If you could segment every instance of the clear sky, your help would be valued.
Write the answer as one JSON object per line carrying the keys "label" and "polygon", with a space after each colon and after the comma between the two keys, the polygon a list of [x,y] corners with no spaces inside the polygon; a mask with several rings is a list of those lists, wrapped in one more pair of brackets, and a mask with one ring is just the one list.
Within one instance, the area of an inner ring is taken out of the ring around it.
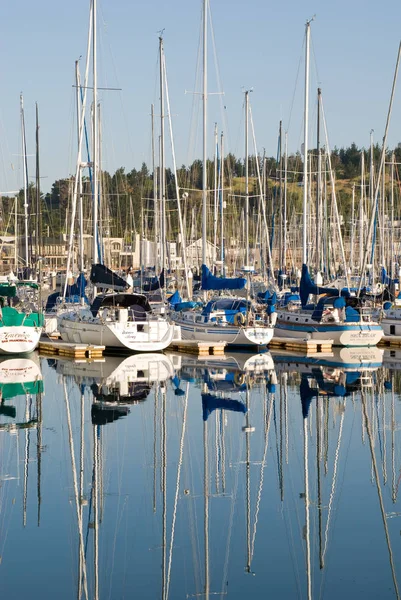
{"label": "clear sky", "polygon": [[[369,146],[370,129],[374,130],[374,141],[382,140],[401,31],[401,2],[390,0],[383,4],[369,0],[303,1],[269,2],[258,0],[210,0],[220,84],[216,76],[213,46],[209,41],[209,92],[224,91],[224,96],[209,96],[210,156],[212,149],[214,122],[218,123],[219,132],[224,129],[226,150],[243,157],[243,89],[252,87],[251,102],[258,149],[276,155],[279,120],[288,131],[289,151],[299,150],[302,140],[303,73],[303,42],[305,21],[316,14],[312,27],[311,82],[311,119],[313,115],[314,94],[318,83],[322,90],[331,147],[348,145]],[[156,0],[145,2],[122,0],[99,0],[99,86],[119,88],[123,91],[100,91],[103,119],[103,168],[111,172],[121,166],[139,168],[144,160],[150,166],[150,104],[158,102],[158,31],[163,29],[174,136],[178,166],[201,157],[199,95],[185,94],[186,90],[200,92],[200,73],[197,69],[202,5],[202,0]],[[3,0],[0,4],[1,99],[0,104],[0,192],[22,187],[19,109],[19,92],[24,94],[28,154],[33,155],[35,148],[35,101],[39,104],[40,125],[42,189],[48,191],[53,181],[67,176],[75,171],[76,135],[74,100],[74,61],[86,53],[89,7],[89,0]],[[397,91],[389,138],[391,148],[401,141],[401,94]],[[34,159],[29,157],[30,176],[34,176]]]}

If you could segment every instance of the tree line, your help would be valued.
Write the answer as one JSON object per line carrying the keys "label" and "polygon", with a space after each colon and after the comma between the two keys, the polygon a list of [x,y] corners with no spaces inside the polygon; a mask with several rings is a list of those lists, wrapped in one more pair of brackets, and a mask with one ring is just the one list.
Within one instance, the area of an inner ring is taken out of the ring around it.
{"label": "tree line", "polygon": [[[150,229],[154,222],[154,194],[160,177],[157,169],[154,175],[144,162],[139,169],[132,168],[129,172],[122,166],[112,174],[104,170],[101,174],[101,191],[100,212],[103,227],[111,237],[128,237],[134,232],[139,232],[145,223]],[[69,230],[74,179],[70,177],[53,182],[50,192],[40,195],[42,237],[59,238]],[[278,210],[277,187],[284,176],[284,157],[250,156],[248,166],[250,178],[251,211],[256,206],[258,193],[257,164],[264,184],[267,201],[271,215]],[[359,148],[353,142],[349,147],[335,148],[331,153],[331,163],[336,180],[358,181],[361,174],[361,157],[364,153],[366,170],[370,162],[370,149]],[[177,180],[180,193],[188,189],[187,210],[199,205],[202,186],[202,161],[194,160],[190,166],[182,165],[177,171]],[[231,153],[224,157],[224,189],[237,199],[244,191],[245,161]],[[178,230],[176,211],[176,188],[174,175],[171,169],[167,168],[165,174],[170,233],[173,239]],[[287,156],[287,177],[289,184],[299,185],[302,181],[303,156],[299,152]],[[13,198],[1,197],[0,216],[3,234],[14,234]],[[91,182],[89,176],[84,176],[83,182],[84,229],[88,234],[91,230]],[[30,236],[34,235],[35,227],[36,184],[30,184],[28,189],[29,223]],[[340,210],[348,213],[351,200],[352,188],[342,185],[339,194]],[[215,180],[215,160],[207,160],[208,188],[213,189]],[[381,148],[377,143],[373,148],[373,161],[376,166],[380,160]],[[294,187],[289,190],[296,207],[300,200],[300,191]],[[396,163],[401,161],[401,144],[394,149]],[[24,193],[22,189],[19,193],[19,207],[23,206]],[[317,150],[311,149],[312,165]],[[23,227],[22,220],[18,227]]]}

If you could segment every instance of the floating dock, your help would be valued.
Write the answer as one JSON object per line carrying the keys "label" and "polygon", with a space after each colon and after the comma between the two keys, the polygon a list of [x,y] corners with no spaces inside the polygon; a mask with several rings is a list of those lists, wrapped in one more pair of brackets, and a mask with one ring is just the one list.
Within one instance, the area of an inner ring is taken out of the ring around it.
{"label": "floating dock", "polygon": [[379,343],[379,346],[392,347],[401,347],[401,336],[399,335],[384,335]]}
{"label": "floating dock", "polygon": [[168,348],[187,353],[194,354],[201,357],[213,355],[216,356],[220,356],[224,355],[224,350],[227,342],[220,342],[216,343],[210,342],[200,342],[189,340],[178,340],[172,342]]}
{"label": "floating dock", "polygon": [[269,348],[275,349],[278,348],[300,352],[306,352],[307,355],[316,353],[323,354],[330,353],[332,352],[333,340],[322,340],[295,338],[273,337],[269,344]]}
{"label": "floating dock", "polygon": [[100,346],[85,344],[77,344],[54,340],[41,340],[39,343],[39,352],[44,355],[49,356],[55,356],[66,357],[81,360],[94,360],[103,358],[103,353],[106,346]]}

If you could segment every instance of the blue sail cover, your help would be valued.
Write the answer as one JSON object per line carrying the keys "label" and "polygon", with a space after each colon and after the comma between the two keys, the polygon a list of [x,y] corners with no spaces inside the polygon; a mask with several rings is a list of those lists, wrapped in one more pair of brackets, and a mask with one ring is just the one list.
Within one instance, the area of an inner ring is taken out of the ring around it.
{"label": "blue sail cover", "polygon": [[245,404],[238,400],[227,398],[218,397],[211,394],[206,394],[202,393],[202,400],[203,420],[207,421],[208,417],[214,410],[218,409],[229,410],[235,412],[240,412],[244,414],[248,411]]}
{"label": "blue sail cover", "polygon": [[[78,277],[76,281],[73,285],[67,285],[66,295],[65,302],[70,303],[78,303],[82,297],[83,297],[86,304],[89,304],[89,300],[85,295],[85,289],[87,285],[87,282],[82,272]],[[50,311],[56,306],[58,299],[63,297],[63,292],[55,292],[48,296],[45,308],[46,311]]]}
{"label": "blue sail cover", "polygon": [[335,296],[340,296],[340,291],[334,288],[327,288],[321,287],[315,284],[311,278],[307,267],[304,263],[302,266],[302,272],[300,284],[300,295],[302,306],[305,307],[307,303],[309,295],[312,294],[314,295],[327,294],[332,297]]}
{"label": "blue sail cover", "polygon": [[382,267],[381,274],[381,283],[389,286],[395,283],[399,283],[399,279],[398,278],[394,279],[390,279],[392,278],[388,276],[385,267]]}
{"label": "blue sail cover", "polygon": [[201,289],[206,290],[236,290],[243,289],[246,284],[246,279],[241,277],[237,278],[231,278],[217,277],[213,275],[206,265],[202,264],[202,268]]}
{"label": "blue sail cover", "polygon": [[173,309],[177,303],[181,303],[182,302],[182,298],[178,290],[176,290],[172,295],[167,298],[168,303],[170,304]]}
{"label": "blue sail cover", "polygon": [[159,277],[156,276],[146,283],[145,282],[142,286],[142,290],[143,292],[147,292],[154,291],[159,289],[164,288],[165,282],[165,273],[164,268],[161,272]]}
{"label": "blue sail cover", "polygon": [[91,269],[90,278],[91,282],[100,288],[105,289],[112,289],[116,291],[122,291],[127,290],[129,286],[126,281],[103,264],[94,264]]}

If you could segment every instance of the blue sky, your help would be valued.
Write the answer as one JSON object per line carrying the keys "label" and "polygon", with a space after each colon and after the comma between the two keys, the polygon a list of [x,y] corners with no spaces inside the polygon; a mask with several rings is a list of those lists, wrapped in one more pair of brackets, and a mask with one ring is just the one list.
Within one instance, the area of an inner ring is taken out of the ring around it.
{"label": "blue sky", "polygon": [[[224,96],[209,96],[210,156],[212,151],[214,121],[224,131],[227,151],[243,156],[243,89],[253,87],[251,101],[258,149],[272,155],[276,153],[279,119],[288,133],[290,151],[299,150],[302,141],[303,69],[302,63],[304,28],[306,19],[316,14],[312,29],[311,88],[311,117],[314,92],[319,83],[322,90],[331,147],[348,145],[354,141],[359,146],[369,146],[369,130],[374,129],[375,142],[382,139],[400,36],[401,3],[391,0],[381,7],[374,1],[338,0],[334,3],[311,1],[278,3],[249,0],[246,4],[237,0],[210,0],[221,85],[217,83],[211,40],[209,91],[224,90]],[[184,90],[199,91],[196,80],[202,5],[201,0],[178,0],[143,2],[99,0],[99,86],[123,88],[121,92],[101,92],[103,123],[103,168],[111,172],[121,166],[139,168],[143,160],[150,165],[150,104],[158,102],[157,63],[158,31],[164,28],[164,40],[177,160],[179,166],[201,156],[199,121],[192,117],[194,103],[198,108],[200,97],[186,94]],[[0,192],[21,187],[19,103],[20,91],[24,94],[29,155],[34,153],[34,119],[35,101],[39,104],[40,121],[42,189],[48,191],[52,182],[73,172],[75,159],[74,61],[86,52],[89,0],[58,2],[47,0],[3,0],[0,7],[1,98],[0,105]],[[388,144],[392,147],[400,141],[401,95],[397,92]],[[29,157],[30,174],[34,176],[34,157]]]}

